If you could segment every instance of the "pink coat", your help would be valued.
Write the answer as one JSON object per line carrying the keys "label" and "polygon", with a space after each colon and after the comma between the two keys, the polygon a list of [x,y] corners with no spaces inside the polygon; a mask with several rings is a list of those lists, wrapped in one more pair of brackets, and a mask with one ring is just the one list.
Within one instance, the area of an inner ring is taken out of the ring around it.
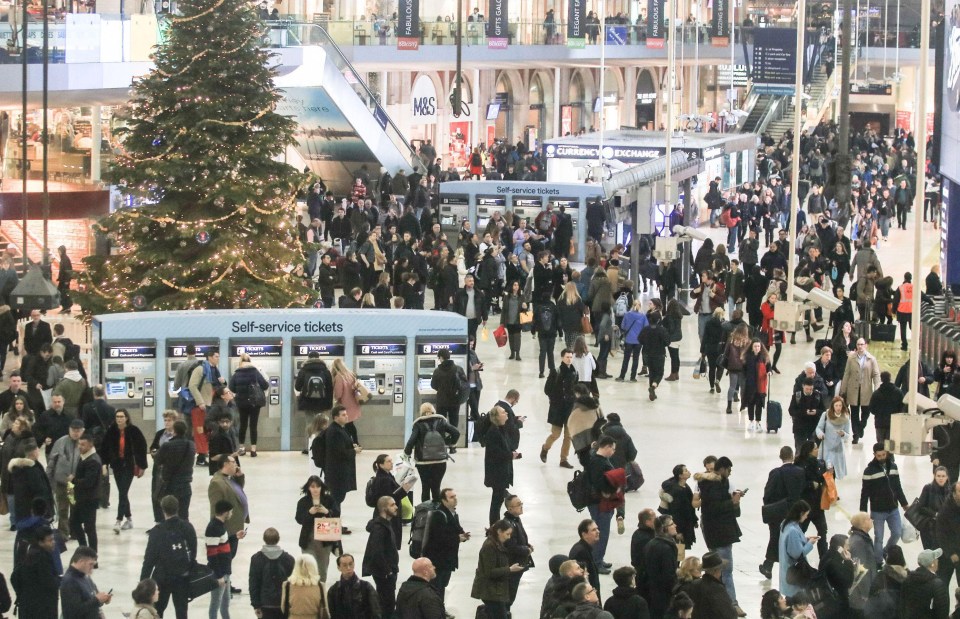
{"label": "pink coat", "polygon": [[361,416],[361,407],[356,398],[355,384],[356,380],[351,374],[350,378],[343,374],[338,374],[334,379],[334,385],[333,390],[334,402],[345,407],[348,415],[349,421],[353,422]]}

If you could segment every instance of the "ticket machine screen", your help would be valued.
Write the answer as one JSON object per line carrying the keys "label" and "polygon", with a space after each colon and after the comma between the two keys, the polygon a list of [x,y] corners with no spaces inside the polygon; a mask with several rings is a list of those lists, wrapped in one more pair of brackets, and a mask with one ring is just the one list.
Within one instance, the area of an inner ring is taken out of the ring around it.
{"label": "ticket machine screen", "polygon": [[360,378],[359,380],[364,386],[371,394],[376,394],[378,391],[376,378]]}
{"label": "ticket machine screen", "polygon": [[418,380],[418,391],[422,392],[427,391],[433,389],[431,384],[432,378],[428,378],[420,377]]}
{"label": "ticket machine screen", "polygon": [[107,399],[118,398],[125,398],[127,394],[127,386],[125,381],[111,380],[105,381],[105,388]]}

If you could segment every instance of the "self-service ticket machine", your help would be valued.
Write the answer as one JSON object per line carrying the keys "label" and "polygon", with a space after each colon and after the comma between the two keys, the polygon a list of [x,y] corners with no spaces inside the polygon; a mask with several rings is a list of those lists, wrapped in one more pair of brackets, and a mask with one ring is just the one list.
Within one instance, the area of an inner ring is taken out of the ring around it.
{"label": "self-service ticket machine", "polygon": [[519,197],[513,197],[512,202],[512,213],[521,219],[526,220],[528,229],[533,229],[536,218],[542,210],[542,202],[541,198]]}
{"label": "self-service ticket machine", "polygon": [[565,208],[565,215],[571,218],[572,223],[573,237],[576,241],[578,237],[577,232],[579,228],[580,210],[580,198],[550,197],[548,200],[548,204],[553,207],[554,213],[558,213],[561,206]]}
{"label": "self-service ticket machine", "polygon": [[196,349],[196,360],[203,360],[207,351],[219,349],[219,341],[214,339],[204,340],[167,340],[166,347],[167,378],[166,383],[166,409],[178,410],[179,393],[173,390],[176,375],[180,367],[187,359],[186,346],[192,343]]}
{"label": "self-service ticket machine", "polygon": [[260,372],[268,382],[268,388],[265,392],[266,404],[261,411],[261,415],[258,426],[258,447],[267,450],[280,450],[280,431],[282,398],[281,389],[283,344],[280,340],[230,339],[229,344],[230,359],[229,364],[231,377],[239,366],[241,355],[246,354],[251,358],[251,362]]}
{"label": "self-service ticket machine", "polygon": [[[290,404],[291,415],[290,443],[295,449],[300,449],[299,445],[305,445],[305,440],[308,435],[306,426],[308,419],[298,413],[296,404],[298,395],[294,385],[301,369],[308,359],[310,353],[318,353],[332,375],[333,362],[338,359],[343,360],[345,353],[345,345],[343,339],[324,340],[293,338],[291,357],[292,364]],[[330,385],[331,391],[334,386]]]}
{"label": "self-service ticket machine", "polygon": [[[437,352],[445,349],[450,351],[452,361],[466,372],[468,353],[467,341],[437,340],[417,339],[415,360],[417,373],[417,385],[414,412],[415,417],[419,415],[420,405],[425,402],[436,404],[436,392],[431,386],[433,373],[439,363]],[[459,445],[465,446],[467,441],[466,422],[466,410],[461,410],[459,417],[458,428],[460,435]]]}
{"label": "self-service ticket machine", "polygon": [[101,374],[99,378],[104,386],[108,403],[113,407],[126,409],[133,423],[143,431],[146,436],[152,436],[156,430],[157,388],[157,369],[156,356],[157,348],[155,340],[141,340],[139,341],[104,341],[101,346]]}
{"label": "self-service ticket machine", "polygon": [[446,194],[440,196],[440,206],[439,204],[441,230],[448,233],[458,233],[461,226],[461,222],[468,218],[469,210],[469,197],[465,194]]}
{"label": "self-service ticket machine", "polygon": [[405,382],[406,370],[406,340],[385,338],[371,339],[354,338],[354,360],[356,376],[370,392],[371,398],[362,408],[362,416],[355,423],[362,444],[365,448],[382,449],[395,449],[403,446],[405,438],[405,413],[408,386]]}
{"label": "self-service ticket machine", "polygon": [[492,216],[496,212],[504,213],[506,206],[506,198],[503,196],[482,196],[478,195],[476,199],[476,219],[474,231],[481,235]]}

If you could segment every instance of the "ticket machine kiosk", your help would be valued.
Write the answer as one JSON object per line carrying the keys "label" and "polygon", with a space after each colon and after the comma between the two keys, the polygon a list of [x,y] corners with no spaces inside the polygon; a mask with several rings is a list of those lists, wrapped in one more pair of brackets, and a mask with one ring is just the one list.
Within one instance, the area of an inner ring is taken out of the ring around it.
{"label": "ticket machine kiosk", "polygon": [[[444,340],[424,339],[417,338],[416,343],[416,354],[415,358],[417,382],[416,397],[414,409],[414,415],[418,417],[420,405],[425,402],[436,404],[436,393],[431,386],[433,373],[440,361],[437,356],[438,351],[446,349],[450,351],[452,361],[466,372],[468,353],[468,346],[465,340],[448,339]],[[458,426],[460,433],[459,445],[465,446],[467,441],[466,406],[462,406],[460,412]]]}
{"label": "ticket machine kiosk", "polygon": [[188,344],[193,344],[196,349],[196,360],[203,360],[207,351],[219,349],[219,341],[214,339],[204,340],[167,340],[166,347],[167,378],[165,387],[166,397],[166,409],[178,410],[178,403],[179,395],[174,389],[174,384],[177,372],[187,357],[186,348]]}
{"label": "ticket machine kiosk", "polygon": [[266,404],[261,411],[261,415],[258,426],[258,447],[267,450],[276,450],[280,448],[280,431],[282,398],[281,391],[283,345],[281,340],[229,339],[229,365],[231,377],[239,366],[241,355],[246,354],[251,358],[251,362],[260,372],[268,382],[268,388],[265,392]]}
{"label": "ticket machine kiosk", "polygon": [[[307,423],[312,419],[312,415],[306,418],[297,410],[297,399],[299,394],[295,389],[295,383],[303,364],[307,362],[310,353],[318,353],[332,375],[333,362],[338,359],[343,360],[345,353],[345,345],[342,338],[337,338],[324,340],[299,338],[292,338],[291,359],[292,363],[290,405],[291,414],[290,429],[290,443],[295,449],[299,445],[304,445],[307,435]],[[330,384],[331,394],[333,386]]]}
{"label": "ticket machine kiosk", "polygon": [[104,386],[108,403],[115,408],[123,408],[127,410],[133,423],[143,431],[146,436],[152,436],[156,429],[157,387],[156,340],[137,340],[135,341],[104,341],[100,348],[102,361],[100,367],[102,374],[98,378]]}
{"label": "ticket machine kiosk", "polygon": [[[570,218],[572,222],[573,239],[576,242],[578,238],[578,233],[581,210],[581,199],[574,197],[570,198],[564,197],[550,197],[547,202],[553,209],[554,213],[558,213],[561,206],[565,208],[564,214]],[[585,218],[585,206],[582,210]]]}
{"label": "ticket machine kiosk", "polygon": [[533,230],[536,218],[542,210],[542,202],[541,198],[521,197],[513,197],[512,202],[512,213],[521,219],[527,221],[527,228]]}
{"label": "ticket machine kiosk", "polygon": [[440,196],[440,218],[441,230],[448,233],[458,233],[461,226],[461,222],[468,218],[469,210],[469,197],[465,194],[445,194]]}
{"label": "ticket machine kiosk", "polygon": [[495,212],[504,213],[506,206],[506,198],[503,196],[482,196],[478,195],[476,199],[476,218],[474,231],[481,235],[489,221]]}
{"label": "ticket machine kiosk", "polygon": [[405,382],[406,373],[406,338],[388,338],[366,339],[354,338],[354,362],[357,379],[370,391],[372,397],[363,407],[362,417],[355,422],[361,442],[365,448],[384,449],[395,449],[403,446],[405,438],[405,413],[408,386]]}

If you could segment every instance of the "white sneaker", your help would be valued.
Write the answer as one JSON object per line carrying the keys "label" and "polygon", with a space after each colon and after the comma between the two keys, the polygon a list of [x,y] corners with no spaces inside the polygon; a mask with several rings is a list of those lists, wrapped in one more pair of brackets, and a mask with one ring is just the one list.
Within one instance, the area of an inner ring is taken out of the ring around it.
{"label": "white sneaker", "polygon": [[124,522],[121,527],[122,530],[129,530],[133,528],[133,526],[132,519],[127,518]]}
{"label": "white sneaker", "polygon": [[120,534],[122,522],[118,520],[115,524],[113,528],[113,532],[118,535]]}

